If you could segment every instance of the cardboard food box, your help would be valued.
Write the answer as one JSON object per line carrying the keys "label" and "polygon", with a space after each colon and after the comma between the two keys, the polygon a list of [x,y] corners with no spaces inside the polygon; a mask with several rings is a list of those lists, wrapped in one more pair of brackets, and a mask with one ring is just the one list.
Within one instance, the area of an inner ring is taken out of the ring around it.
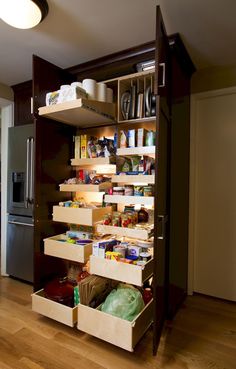
{"label": "cardboard food box", "polygon": [[88,158],[87,145],[87,135],[81,135],[80,138],[81,154],[81,158],[83,159]]}
{"label": "cardboard food box", "polygon": [[137,147],[141,147],[145,146],[145,142],[147,131],[147,130],[143,128],[139,128],[137,131]]}

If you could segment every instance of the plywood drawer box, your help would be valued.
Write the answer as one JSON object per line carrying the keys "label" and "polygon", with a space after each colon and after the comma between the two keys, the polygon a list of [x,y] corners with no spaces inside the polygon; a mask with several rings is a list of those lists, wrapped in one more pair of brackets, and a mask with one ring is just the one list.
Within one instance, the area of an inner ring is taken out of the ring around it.
{"label": "plywood drawer box", "polygon": [[69,207],[53,206],[53,220],[66,223],[70,223],[84,225],[93,226],[94,223],[101,220],[104,215],[105,214],[111,212],[111,207],[104,207],[92,209],[88,208],[75,208]]}
{"label": "plywood drawer box", "polygon": [[73,244],[70,243],[65,241],[66,239],[66,235],[64,234],[60,234],[62,235],[58,235],[48,238],[44,239],[44,254],[52,256],[62,258],[64,259],[82,263],[88,262],[87,261],[92,253],[92,243],[84,245],[84,246]]}
{"label": "plywood drawer box", "polygon": [[147,262],[144,267],[139,266],[108,259],[96,257],[91,255],[90,258],[90,273],[93,274],[123,282],[129,283],[138,286],[142,286],[144,282],[152,276],[154,264],[152,259]]}
{"label": "plywood drawer box", "polygon": [[72,327],[74,326],[77,320],[77,306],[73,308],[71,308],[65,305],[56,302],[46,298],[44,295],[44,290],[42,289],[32,294],[32,310],[42,315],[50,318],[69,326]]}
{"label": "plywood drawer box", "polygon": [[144,240],[148,240],[153,234],[153,228],[149,230],[145,229],[136,228],[120,227],[105,225],[101,224],[97,224],[97,232],[100,233],[107,234],[111,234],[121,236],[138,239]]}
{"label": "plywood drawer box", "polygon": [[122,348],[132,352],[135,346],[152,323],[153,319],[153,299],[145,307],[139,315],[131,322],[108,314],[103,312],[98,308],[94,309],[84,305],[78,304],[78,312],[77,327],[78,329]]}

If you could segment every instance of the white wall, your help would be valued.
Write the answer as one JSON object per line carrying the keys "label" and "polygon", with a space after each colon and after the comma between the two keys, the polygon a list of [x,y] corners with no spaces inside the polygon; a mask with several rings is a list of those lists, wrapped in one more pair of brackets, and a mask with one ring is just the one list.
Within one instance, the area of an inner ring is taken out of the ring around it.
{"label": "white wall", "polygon": [[11,88],[7,86],[0,83],[0,98],[1,120],[1,274],[6,276],[6,241],[7,219],[7,154],[8,132],[8,127],[13,126],[13,92]]}

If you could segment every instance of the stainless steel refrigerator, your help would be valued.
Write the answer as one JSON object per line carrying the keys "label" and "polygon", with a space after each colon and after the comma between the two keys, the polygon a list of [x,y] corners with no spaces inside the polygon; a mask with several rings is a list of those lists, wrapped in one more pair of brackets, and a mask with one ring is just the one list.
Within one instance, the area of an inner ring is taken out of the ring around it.
{"label": "stainless steel refrigerator", "polygon": [[9,128],[8,155],[8,215],[7,238],[7,273],[11,276],[33,283],[33,269],[34,229],[33,211],[34,201],[34,126],[31,124],[29,125],[18,126]]}

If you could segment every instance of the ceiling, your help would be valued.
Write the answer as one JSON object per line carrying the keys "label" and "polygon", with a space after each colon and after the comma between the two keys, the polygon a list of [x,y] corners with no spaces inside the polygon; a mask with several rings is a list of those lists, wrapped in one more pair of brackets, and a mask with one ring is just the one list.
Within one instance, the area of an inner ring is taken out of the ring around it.
{"label": "ceiling", "polygon": [[0,19],[0,82],[8,85],[12,85],[31,79],[32,71],[31,65],[33,53],[63,68],[70,67],[77,64],[153,40],[155,36],[155,6],[160,3],[167,34],[179,32],[195,65],[199,69],[215,66],[227,66],[236,64],[236,23],[235,19],[236,9],[236,0],[216,0],[70,0],[48,0],[49,8],[49,14],[41,24],[30,30],[21,30],[15,29],[6,24]]}

